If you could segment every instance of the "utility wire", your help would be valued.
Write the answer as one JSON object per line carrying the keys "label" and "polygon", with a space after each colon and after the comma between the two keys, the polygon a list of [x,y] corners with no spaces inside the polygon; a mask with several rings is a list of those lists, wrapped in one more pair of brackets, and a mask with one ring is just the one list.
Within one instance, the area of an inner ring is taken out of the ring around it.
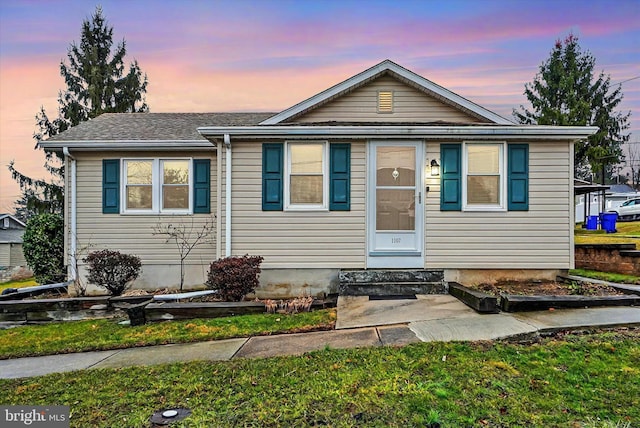
{"label": "utility wire", "polygon": [[618,82],[614,82],[610,84],[614,85],[621,84],[630,81],[635,80],[640,78],[640,75],[634,77]]}

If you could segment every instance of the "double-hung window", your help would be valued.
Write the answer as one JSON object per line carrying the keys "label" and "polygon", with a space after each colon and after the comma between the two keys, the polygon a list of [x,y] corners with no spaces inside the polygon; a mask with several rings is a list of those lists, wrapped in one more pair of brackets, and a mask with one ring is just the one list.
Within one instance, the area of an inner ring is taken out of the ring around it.
{"label": "double-hung window", "polygon": [[470,211],[477,210],[481,211],[506,210],[505,195],[506,184],[505,169],[505,143],[464,143],[463,170],[464,174],[463,187],[463,209]]}
{"label": "double-hung window", "polygon": [[328,152],[328,144],[324,142],[288,142],[286,146],[285,175],[285,206],[287,210],[319,210],[328,209]]}
{"label": "double-hung window", "polygon": [[192,160],[187,158],[181,159],[123,159],[122,199],[124,203],[122,209],[124,213],[192,213],[191,191],[192,185]]}

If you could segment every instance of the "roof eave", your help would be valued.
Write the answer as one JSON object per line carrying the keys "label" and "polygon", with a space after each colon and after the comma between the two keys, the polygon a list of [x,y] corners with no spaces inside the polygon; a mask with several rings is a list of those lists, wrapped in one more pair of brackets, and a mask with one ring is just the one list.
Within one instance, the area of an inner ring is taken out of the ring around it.
{"label": "roof eave", "polygon": [[4,219],[5,218],[10,218],[16,222],[23,227],[26,227],[26,224],[14,216],[10,214],[4,214],[0,215],[0,220]]}
{"label": "roof eave", "polygon": [[273,126],[235,127],[198,127],[198,132],[205,137],[212,139],[221,138],[225,134],[236,137],[241,137],[249,139],[270,138],[306,138],[310,137],[357,138],[409,138],[437,139],[451,137],[456,137],[464,139],[514,139],[531,138],[549,140],[565,140],[576,141],[584,139],[598,131],[598,127],[523,126],[498,126],[485,125],[481,126],[326,126]]}
{"label": "roof eave", "polygon": [[60,140],[54,141],[42,141],[38,142],[38,147],[42,148],[46,151],[54,151],[61,150],[65,147],[71,150],[96,151],[115,148],[128,151],[135,150],[155,149],[170,150],[201,150],[205,149],[210,150],[215,148],[210,141],[206,140],[106,140],[70,140],[68,141]]}

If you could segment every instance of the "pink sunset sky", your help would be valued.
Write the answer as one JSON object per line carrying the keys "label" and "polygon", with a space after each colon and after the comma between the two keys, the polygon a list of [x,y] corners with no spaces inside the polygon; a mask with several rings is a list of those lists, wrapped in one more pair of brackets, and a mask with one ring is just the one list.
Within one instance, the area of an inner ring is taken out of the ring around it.
{"label": "pink sunset sky", "polygon": [[[612,83],[621,83],[625,98],[619,110],[631,112],[631,144],[640,144],[640,0],[595,1],[579,0],[526,1],[522,0],[432,1],[364,1],[288,1],[282,0],[196,1],[106,0],[101,2],[106,17],[114,29],[114,41],[127,39],[127,61],[137,60],[150,79],[147,100],[152,112],[280,111],[387,58],[511,120],[512,109],[528,102],[523,94],[525,82],[531,82],[557,40],[576,33],[583,49],[591,52],[596,59],[596,69],[610,75]],[[67,0],[0,1],[0,212],[11,212],[20,191],[5,167],[13,159],[19,170],[38,179],[46,176],[43,153],[34,149],[35,114],[42,105],[53,118],[56,114],[58,90],[65,88],[58,69],[71,41],[79,41],[82,21],[94,12],[96,3]]]}

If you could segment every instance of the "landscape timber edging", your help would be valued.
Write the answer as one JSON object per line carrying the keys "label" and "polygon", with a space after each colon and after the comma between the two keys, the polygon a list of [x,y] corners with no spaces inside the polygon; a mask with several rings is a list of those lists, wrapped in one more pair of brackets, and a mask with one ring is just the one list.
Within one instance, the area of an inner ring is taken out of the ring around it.
{"label": "landscape timber edging", "polygon": [[[111,314],[122,305],[128,305],[137,304],[146,300],[150,300],[149,296],[119,296],[115,297],[103,296],[94,296],[92,297],[78,297],[54,299],[29,299],[0,301],[0,321],[21,322],[31,322],[62,321],[98,318],[102,315]],[[101,309],[91,309],[96,307],[101,307]]]}
{"label": "landscape timber edging", "polygon": [[502,294],[500,300],[500,309],[505,312],[514,312],[544,310],[553,309],[594,307],[609,306],[633,306],[640,305],[640,296],[636,295],[612,296],[584,296],[580,295],[558,296],[529,296]]}
{"label": "landscape timber edging", "polygon": [[[185,302],[181,303],[175,302],[171,303],[167,302],[155,302],[147,304],[144,308],[144,317],[147,322],[151,322],[200,318],[214,318],[238,315],[266,313],[266,309],[265,304],[260,301],[241,301],[239,302]],[[315,298],[311,306],[312,310],[331,308],[336,306],[336,299],[328,298],[324,300],[316,299]]]}
{"label": "landscape timber edging", "polygon": [[482,313],[499,313],[498,301],[497,297],[483,292],[466,287],[456,282],[449,282],[448,284],[449,294],[455,297],[476,311]]}
{"label": "landscape timber edging", "polygon": [[145,306],[144,311],[144,315],[147,322],[175,320],[181,320],[197,318],[213,318],[237,315],[263,313],[266,311],[264,303],[260,302],[190,302],[180,303],[154,302]]}
{"label": "landscape timber edging", "polygon": [[[266,309],[263,302],[250,301],[236,302],[175,302],[153,303],[150,294],[141,296],[122,296],[112,297],[106,296],[78,297],[58,299],[36,299],[0,301],[0,322],[16,322],[21,323],[30,322],[65,321],[113,317],[117,309],[127,313],[133,325],[138,325],[148,321],[159,321],[173,319],[209,318],[252,313],[265,313]],[[311,309],[321,309],[336,307],[337,297],[330,296],[325,299],[314,299]],[[147,316],[147,305],[150,311]]]}

